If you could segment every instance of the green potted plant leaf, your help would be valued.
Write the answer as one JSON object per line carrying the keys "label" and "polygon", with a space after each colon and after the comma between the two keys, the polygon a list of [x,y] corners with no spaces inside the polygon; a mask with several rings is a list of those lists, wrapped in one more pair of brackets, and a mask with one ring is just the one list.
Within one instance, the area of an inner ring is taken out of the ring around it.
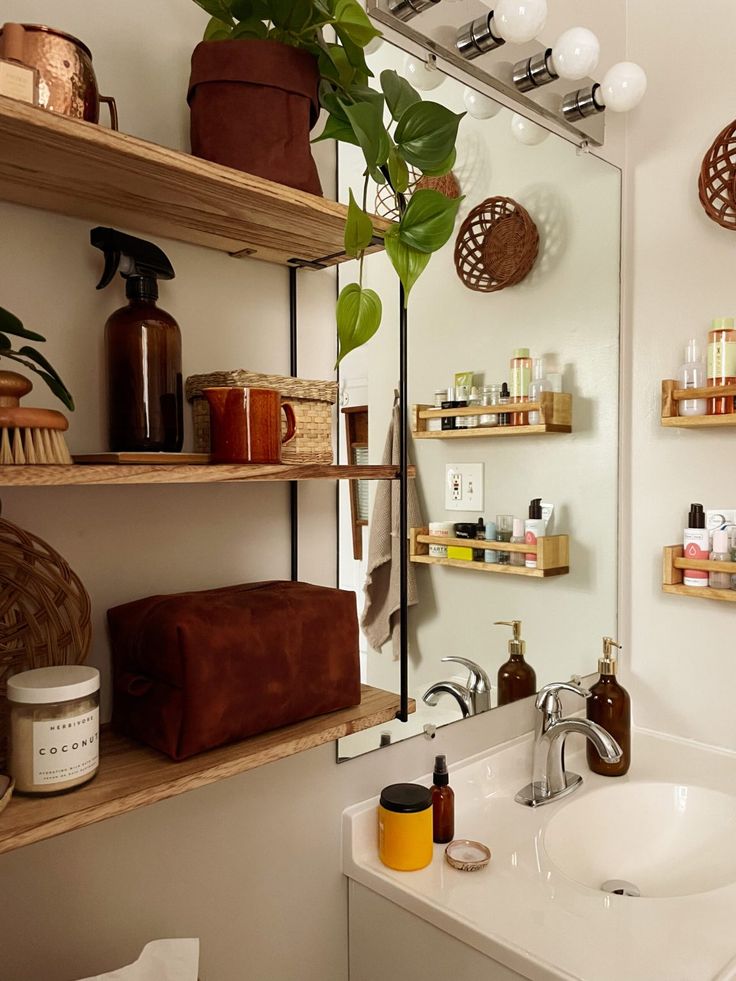
{"label": "green potted plant leaf", "polygon": [[[73,398],[58,374],[46,358],[33,348],[26,344],[14,350],[10,337],[39,342],[45,342],[45,337],[24,327],[20,320],[6,309],[0,307],[0,358],[6,358],[20,364],[34,372],[42,378],[55,396],[70,410],[74,410]],[[17,372],[4,371],[0,373],[0,397],[6,394],[4,386],[9,383],[12,390],[12,396],[15,397],[19,381],[23,383],[23,394],[31,389],[30,382]]]}
{"label": "green potted plant leaf", "polygon": [[[369,180],[385,186],[399,216],[384,236],[387,253],[403,285],[405,300],[433,254],[450,240],[461,198],[450,199],[435,189],[422,188],[409,195],[409,165],[421,176],[434,177],[448,173],[454,165],[457,130],[462,116],[437,103],[423,100],[409,82],[390,69],[382,72],[378,84],[371,85],[372,74],[365,61],[364,47],[379,34],[357,0],[193,0],[211,15],[204,38],[193,53],[189,100],[192,113],[192,149],[195,154],[313,193],[321,193],[307,137],[321,107],[330,114],[318,140],[334,139],[360,147],[366,163],[359,204],[351,192],[345,231],[345,251],[360,260],[359,281],[343,287],[337,303],[337,322],[340,347],[338,361],[372,337],[381,322],[381,301],[375,291],[363,287],[363,258],[373,238],[373,225],[366,206]],[[332,29],[337,40],[325,41],[324,29]]]}

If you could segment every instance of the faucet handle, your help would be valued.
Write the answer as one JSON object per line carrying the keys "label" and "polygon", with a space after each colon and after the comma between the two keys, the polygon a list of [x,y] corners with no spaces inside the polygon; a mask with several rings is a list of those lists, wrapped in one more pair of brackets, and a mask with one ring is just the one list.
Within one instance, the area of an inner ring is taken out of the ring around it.
{"label": "faucet handle", "polygon": [[469,676],[466,684],[468,689],[474,693],[483,693],[490,692],[491,688],[490,678],[484,669],[474,661],[458,656],[445,656],[440,659],[444,662],[452,662],[457,663],[467,668],[469,672]]}
{"label": "faucet handle", "polygon": [[545,686],[538,692],[535,705],[538,710],[546,715],[560,715],[562,710],[559,694],[560,691],[568,691],[577,694],[586,699],[591,697],[591,692],[586,688],[568,683],[552,683]]}

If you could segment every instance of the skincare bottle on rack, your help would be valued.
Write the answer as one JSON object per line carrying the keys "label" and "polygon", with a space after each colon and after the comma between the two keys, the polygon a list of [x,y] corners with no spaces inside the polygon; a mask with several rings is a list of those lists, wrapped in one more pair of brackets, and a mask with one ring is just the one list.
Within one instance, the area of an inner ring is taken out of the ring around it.
{"label": "skincare bottle on rack", "polygon": [[[532,380],[529,387],[529,402],[538,402],[541,396],[542,392],[551,390],[550,384],[545,377],[544,368],[544,358],[535,358],[532,362]],[[529,425],[538,425],[542,423],[542,416],[539,410],[528,412],[528,421]]]}
{"label": "skincare bottle on rack", "polygon": [[[530,356],[529,348],[519,348],[514,351],[514,355],[510,362],[511,376],[511,390],[510,395],[512,403],[528,402],[531,379],[532,362]],[[512,425],[527,425],[527,413],[518,412],[513,414]]]}
{"label": "skincare bottle on rack", "polygon": [[[707,385],[720,387],[736,383],[736,334],[733,317],[714,319],[708,337],[707,374]],[[709,415],[719,415],[734,413],[734,396],[719,396],[709,399],[708,411]]]}
{"label": "skincare bottle on rack", "polygon": [[619,683],[616,678],[617,660],[612,651],[612,647],[621,648],[611,637],[603,637],[603,656],[598,660],[599,680],[590,688],[591,696],[586,701],[586,711],[587,719],[600,725],[619,743],[622,751],[621,759],[615,763],[604,762],[590,742],[586,740],[586,750],[588,765],[592,772],[606,776],[623,776],[628,771],[631,760],[631,711],[629,694]]}
{"label": "skincare bottle on rack", "polygon": [[524,659],[526,644],[521,638],[521,620],[495,622],[495,625],[506,625],[512,627],[513,637],[508,643],[509,658],[499,669],[497,677],[498,693],[498,706],[504,705],[535,694],[537,689],[536,675],[534,670]]}
{"label": "skincare bottle on rack", "polygon": [[[704,560],[709,559],[710,547],[709,534],[706,528],[704,508],[702,504],[694,503],[689,510],[688,527],[684,530],[683,541],[683,551],[685,559]],[[684,569],[683,574],[683,585],[691,587],[708,587],[708,571],[696,569]]]}
{"label": "skincare bottle on rack", "polygon": [[[497,533],[496,522],[488,520],[485,524],[485,539],[488,541],[497,541]],[[486,563],[495,564],[499,562],[499,552],[494,549],[486,549],[484,553],[484,560]]]}
{"label": "skincare bottle on rack", "polygon": [[[508,385],[505,381],[501,387],[499,398],[499,405],[508,405],[510,398],[510,394]],[[498,424],[502,426],[507,426],[511,424],[511,413],[507,411],[498,413]]]}
{"label": "skincare bottle on rack", "polygon": [[[534,499],[530,502],[529,509],[529,516],[525,523],[525,539],[528,545],[536,546],[538,538],[546,536],[546,523],[543,518],[541,499]],[[537,568],[537,555],[534,551],[525,554],[525,567],[533,569]]]}
{"label": "skincare bottle on rack", "polygon": [[[496,540],[499,542],[510,543],[511,538],[513,531],[513,515],[498,514],[496,518]],[[498,557],[497,562],[501,565],[510,565],[510,553],[507,551],[499,550],[497,553]]]}
{"label": "skincare bottle on rack", "polygon": [[[512,535],[510,541],[511,544],[524,544],[525,540],[525,536],[524,523],[522,519],[514,517]],[[510,553],[509,564],[517,567],[525,565],[525,553],[514,551]]]}
{"label": "skincare bottle on rack", "polygon": [[[482,515],[478,520],[476,530],[475,539],[484,540],[486,536],[484,521]],[[485,549],[481,548],[482,549],[473,549],[473,561],[483,562],[485,555]]]}
{"label": "skincare bottle on rack", "polygon": [[[486,406],[497,405],[500,391],[500,387],[492,385],[483,387],[481,398],[481,405]],[[478,424],[482,427],[490,427],[498,425],[498,417],[496,413],[489,413],[481,415],[478,419]]]}
{"label": "skincare bottle on rack", "polygon": [[[446,389],[440,389],[435,391],[433,408],[442,410],[443,404],[446,400]],[[427,431],[441,431],[443,427],[442,424],[445,420],[438,418],[434,418],[427,421]]]}
{"label": "skincare bottle on rack", "polygon": [[[446,398],[441,404],[441,409],[452,409],[457,407],[455,387],[449,387],[446,394]],[[456,427],[456,417],[453,416],[449,417],[441,417],[441,430],[454,430]]]}
{"label": "skincare bottle on rack", "polygon": [[[468,404],[468,390],[466,386],[462,385],[456,387],[455,408],[465,408]],[[465,416],[455,417],[455,429],[464,429],[469,428],[469,417]]]}
{"label": "skincare bottle on rack", "polygon": [[[689,389],[705,387],[707,383],[706,376],[706,366],[697,340],[693,338],[688,341],[685,356],[685,360],[679,369],[679,382],[682,389]],[[679,415],[684,416],[698,416],[707,414],[707,399],[687,399],[679,402]]]}
{"label": "skincare bottle on rack", "polygon": [[[728,532],[724,529],[720,529],[714,532],[713,539],[713,548],[709,556],[711,560],[718,561],[729,562],[731,557],[728,545]],[[731,589],[731,573],[727,572],[708,571],[708,584],[711,588],[724,589]]]}
{"label": "skincare bottle on rack", "polygon": [[[731,562],[736,562],[736,526],[732,526],[728,529],[729,549]],[[736,591],[736,573],[731,573],[731,589]]]}

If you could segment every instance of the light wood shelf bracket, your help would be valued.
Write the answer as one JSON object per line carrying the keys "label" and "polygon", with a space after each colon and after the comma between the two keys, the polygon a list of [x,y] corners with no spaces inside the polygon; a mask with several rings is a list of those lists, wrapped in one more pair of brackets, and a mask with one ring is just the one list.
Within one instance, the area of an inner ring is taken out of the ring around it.
{"label": "light wood shelf bracket", "polygon": [[672,594],[732,603],[736,602],[736,590],[712,588],[708,586],[700,587],[691,587],[683,584],[683,569],[691,569],[718,572],[726,572],[736,575],[736,562],[731,562],[708,560],[685,559],[682,545],[673,545],[664,547],[663,554],[663,576],[662,591]]}
{"label": "light wood shelf bracket", "polygon": [[711,386],[694,389],[681,389],[677,387],[677,382],[673,380],[664,380],[662,384],[661,399],[661,424],[665,427],[688,428],[721,428],[736,427],[736,412],[724,415],[683,416],[679,415],[679,403],[684,400],[699,399],[722,396],[736,395],[736,385],[716,386]]}
{"label": "light wood shelf bracket", "polygon": [[511,413],[536,411],[540,412],[542,422],[535,425],[485,427],[481,426],[465,429],[443,430],[428,430],[427,423],[432,419],[474,417],[498,412],[501,407],[476,406],[449,410],[437,409],[430,405],[418,404],[412,406],[412,430],[414,439],[454,439],[572,433],[572,396],[568,393],[543,392],[539,401],[504,406],[502,411]]}

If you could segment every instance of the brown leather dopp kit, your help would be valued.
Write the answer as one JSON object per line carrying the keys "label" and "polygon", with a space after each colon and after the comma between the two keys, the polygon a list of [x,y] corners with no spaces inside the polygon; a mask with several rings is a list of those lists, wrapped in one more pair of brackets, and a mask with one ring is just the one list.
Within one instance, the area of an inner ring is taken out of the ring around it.
{"label": "brown leather dopp kit", "polygon": [[118,731],[180,760],[205,750],[329,712],[361,703],[356,597],[352,592],[297,582],[272,581],[174,595],[152,596],[108,610],[113,658],[114,690],[113,725]]}

